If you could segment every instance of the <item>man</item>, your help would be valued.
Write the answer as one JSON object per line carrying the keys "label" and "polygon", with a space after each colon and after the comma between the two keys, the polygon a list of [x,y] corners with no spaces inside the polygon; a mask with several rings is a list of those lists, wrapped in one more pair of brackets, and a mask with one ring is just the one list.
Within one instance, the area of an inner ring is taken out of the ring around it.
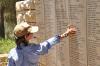
{"label": "man", "polygon": [[38,30],[38,26],[32,26],[25,22],[23,22],[15,26],[14,30],[14,34],[16,37],[16,43],[17,47],[12,49],[11,50],[8,57],[8,62],[7,66],[38,66],[38,64],[39,56],[44,54],[48,53],[48,50],[53,46],[60,42],[60,40],[70,35],[71,34],[76,33],[76,31],[75,27],[71,26],[68,27],[66,31],[62,34],[61,35],[57,35],[49,39],[44,41],[44,42],[37,44],[34,42],[35,43],[30,43],[30,42],[33,38],[33,41],[38,38],[34,37],[34,36]]}

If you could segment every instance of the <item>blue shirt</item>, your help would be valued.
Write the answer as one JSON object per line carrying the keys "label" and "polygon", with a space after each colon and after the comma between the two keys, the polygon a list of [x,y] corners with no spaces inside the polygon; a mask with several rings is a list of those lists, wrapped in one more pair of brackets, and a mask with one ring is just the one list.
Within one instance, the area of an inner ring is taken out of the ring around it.
{"label": "blue shirt", "polygon": [[27,46],[23,46],[21,47],[22,49],[15,48],[11,49],[11,50],[8,56],[8,62],[7,66],[39,66],[37,65],[39,58],[39,56],[44,54],[48,53],[48,49],[49,49],[54,45],[60,42],[60,38],[57,34],[57,36],[55,36],[39,44],[35,44],[37,45],[33,44]]}

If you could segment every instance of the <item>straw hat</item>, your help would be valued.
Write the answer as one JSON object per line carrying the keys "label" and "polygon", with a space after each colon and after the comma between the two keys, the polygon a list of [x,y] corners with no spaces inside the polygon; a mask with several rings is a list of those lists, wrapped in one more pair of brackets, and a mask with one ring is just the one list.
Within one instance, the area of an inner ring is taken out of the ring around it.
{"label": "straw hat", "polygon": [[14,30],[14,34],[16,37],[20,37],[25,35],[29,33],[34,33],[38,31],[38,29],[39,31],[38,26],[32,26],[27,23],[27,22],[23,22],[15,26]]}

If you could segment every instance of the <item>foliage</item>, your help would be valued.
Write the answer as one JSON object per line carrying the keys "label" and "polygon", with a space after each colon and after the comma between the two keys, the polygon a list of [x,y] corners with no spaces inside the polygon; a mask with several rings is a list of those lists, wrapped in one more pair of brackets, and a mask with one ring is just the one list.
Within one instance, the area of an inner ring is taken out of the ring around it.
{"label": "foliage", "polygon": [[0,39],[0,53],[8,53],[9,52],[11,48],[15,47],[15,43],[13,39]]}

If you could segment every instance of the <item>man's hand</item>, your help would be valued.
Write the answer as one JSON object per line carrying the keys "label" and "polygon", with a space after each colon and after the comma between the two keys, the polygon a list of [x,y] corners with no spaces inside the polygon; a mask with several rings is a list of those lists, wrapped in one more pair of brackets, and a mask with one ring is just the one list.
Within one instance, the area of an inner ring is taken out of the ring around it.
{"label": "man's hand", "polygon": [[76,33],[76,29],[75,26],[71,25],[69,26],[68,26],[67,30],[62,34],[59,36],[62,38],[66,37],[71,34],[75,34]]}
{"label": "man's hand", "polygon": [[67,31],[64,33],[69,34],[75,34],[76,33],[76,29],[75,26],[71,25],[69,27],[68,25]]}

